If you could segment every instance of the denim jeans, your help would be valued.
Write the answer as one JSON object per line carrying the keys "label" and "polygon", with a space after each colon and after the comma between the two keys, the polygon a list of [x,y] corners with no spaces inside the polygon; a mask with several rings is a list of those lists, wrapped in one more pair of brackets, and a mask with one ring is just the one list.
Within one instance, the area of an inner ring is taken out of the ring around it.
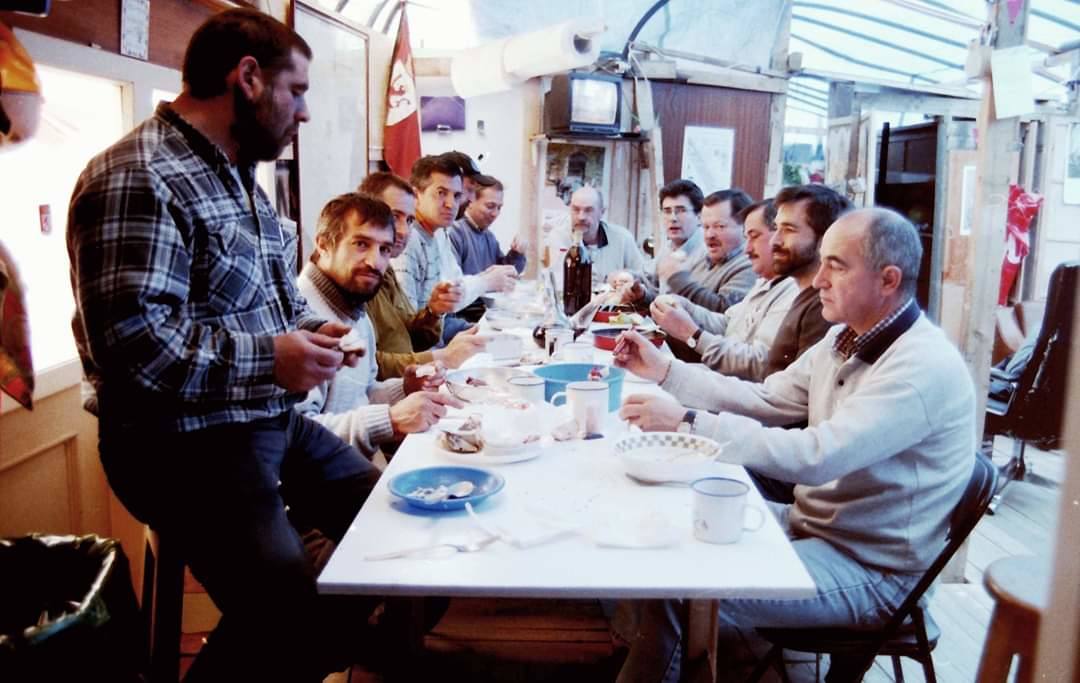
{"label": "denim jeans", "polygon": [[[881,625],[889,618],[920,578],[921,574],[898,574],[864,566],[820,538],[804,538],[793,541],[793,546],[817,586],[817,595],[811,598],[792,600],[739,599],[721,601],[719,611],[721,637],[718,654],[718,680],[745,681],[758,656],[767,651],[767,645],[754,631],[754,627],[777,627],[800,628],[824,627],[873,628]],[[618,683],[643,682],[674,682],[681,679],[681,600],[652,600],[636,602],[637,612],[629,655],[617,679]]]}
{"label": "denim jeans", "polygon": [[378,472],[359,452],[322,427],[290,410],[274,418],[212,427],[189,433],[164,433],[148,427],[101,427],[100,455],[112,489],[132,514],[178,547],[196,579],[200,581],[224,616],[190,669],[187,680],[264,680],[319,681],[329,672],[346,666],[357,639],[362,637],[373,599],[354,601],[317,596],[315,582],[318,568],[310,559],[301,536],[317,531],[335,543],[339,541],[378,479]]}

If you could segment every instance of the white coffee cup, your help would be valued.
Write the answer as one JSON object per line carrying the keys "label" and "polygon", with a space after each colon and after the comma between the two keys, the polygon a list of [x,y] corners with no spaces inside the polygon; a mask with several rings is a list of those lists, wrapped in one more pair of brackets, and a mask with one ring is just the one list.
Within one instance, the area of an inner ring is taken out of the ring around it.
{"label": "white coffee cup", "polygon": [[559,359],[566,362],[594,363],[594,346],[590,343],[578,341],[564,343],[559,353]]}
{"label": "white coffee cup", "polygon": [[551,403],[556,406],[558,399],[563,398],[570,406],[575,421],[580,431],[586,435],[599,432],[603,421],[608,411],[609,397],[609,387],[606,382],[590,381],[569,382],[566,391],[555,393],[551,399]]}
{"label": "white coffee cup", "polygon": [[[757,507],[747,504],[748,485],[738,480],[720,477],[708,477],[692,481],[691,488],[693,495],[692,511],[694,537],[707,543],[728,544],[737,542],[744,531],[755,531],[763,525],[765,513]],[[748,511],[757,519],[754,523],[747,524]]]}
{"label": "white coffee cup", "polygon": [[543,403],[545,399],[545,381],[543,378],[533,375],[527,376],[512,376],[507,381],[512,391],[515,395],[523,400],[533,403]]}

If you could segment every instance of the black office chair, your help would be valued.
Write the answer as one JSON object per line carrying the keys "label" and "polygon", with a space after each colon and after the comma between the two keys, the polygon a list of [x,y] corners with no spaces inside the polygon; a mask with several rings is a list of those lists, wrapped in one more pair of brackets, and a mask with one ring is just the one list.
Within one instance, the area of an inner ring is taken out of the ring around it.
{"label": "black office chair", "polygon": [[[1059,446],[1063,428],[1065,390],[1076,300],[1077,283],[1080,261],[1059,264],[1051,275],[1042,325],[1030,360],[1017,375],[1010,375],[1000,368],[993,368],[990,375],[994,385],[1006,387],[1003,395],[992,393],[988,399],[983,441],[992,445],[994,435],[1008,436],[1014,439],[1013,455],[1001,469],[1001,489],[1012,480],[1023,480],[1027,471],[1024,454],[1026,444],[1031,443],[1043,449],[1053,449]],[[991,506],[991,513],[1000,501],[1001,490]]]}
{"label": "black office chair", "polygon": [[826,655],[843,660],[842,672],[831,666],[826,678],[827,683],[837,683],[860,680],[878,655],[891,656],[896,682],[904,681],[899,657],[908,657],[921,663],[927,683],[936,682],[931,653],[937,643],[939,632],[929,634],[927,628],[928,616],[920,600],[981,518],[995,492],[998,474],[990,459],[981,453],[977,453],[974,470],[963,495],[952,513],[945,546],[893,615],[879,630],[859,630],[840,628],[793,629],[785,628],[758,628],[757,632],[774,645],[751,674],[750,681],[756,683],[771,665],[784,681],[788,680],[782,657],[784,649]]}

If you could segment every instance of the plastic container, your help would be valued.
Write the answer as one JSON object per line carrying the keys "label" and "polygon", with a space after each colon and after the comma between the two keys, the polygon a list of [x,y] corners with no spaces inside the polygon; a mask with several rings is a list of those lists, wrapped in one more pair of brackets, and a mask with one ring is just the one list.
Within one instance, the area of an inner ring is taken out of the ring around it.
{"label": "plastic container", "polygon": [[557,363],[536,368],[533,372],[537,375],[545,379],[545,400],[550,402],[555,393],[566,391],[568,383],[578,381],[588,381],[590,372],[597,367],[606,368],[608,373],[606,377],[600,380],[606,382],[609,386],[609,412],[614,412],[620,407],[623,382],[626,373],[624,369],[591,363]]}

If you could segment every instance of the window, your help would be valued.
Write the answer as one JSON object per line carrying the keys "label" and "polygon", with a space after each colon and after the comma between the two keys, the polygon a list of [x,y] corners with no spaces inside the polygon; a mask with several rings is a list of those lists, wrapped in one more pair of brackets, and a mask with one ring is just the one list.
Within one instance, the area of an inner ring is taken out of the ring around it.
{"label": "window", "polygon": [[[171,99],[180,89],[180,73],[174,70],[16,28],[15,34],[35,59],[45,98],[38,134],[29,141],[0,155],[0,237],[13,253],[26,286],[38,399],[77,384],[81,374],[70,326],[74,309],[65,236],[68,203],[76,179],[89,160],[124,135],[134,124],[151,116],[156,99]],[[8,411],[13,402],[0,403],[0,414]]]}
{"label": "window", "polygon": [[45,99],[38,133],[30,141],[0,155],[0,200],[3,240],[13,254],[26,287],[34,366],[37,372],[74,359],[76,354],[70,323],[74,308],[65,237],[68,204],[75,182],[88,160],[121,137],[124,129],[122,84],[110,80],[83,75],[38,64],[38,71]]}

